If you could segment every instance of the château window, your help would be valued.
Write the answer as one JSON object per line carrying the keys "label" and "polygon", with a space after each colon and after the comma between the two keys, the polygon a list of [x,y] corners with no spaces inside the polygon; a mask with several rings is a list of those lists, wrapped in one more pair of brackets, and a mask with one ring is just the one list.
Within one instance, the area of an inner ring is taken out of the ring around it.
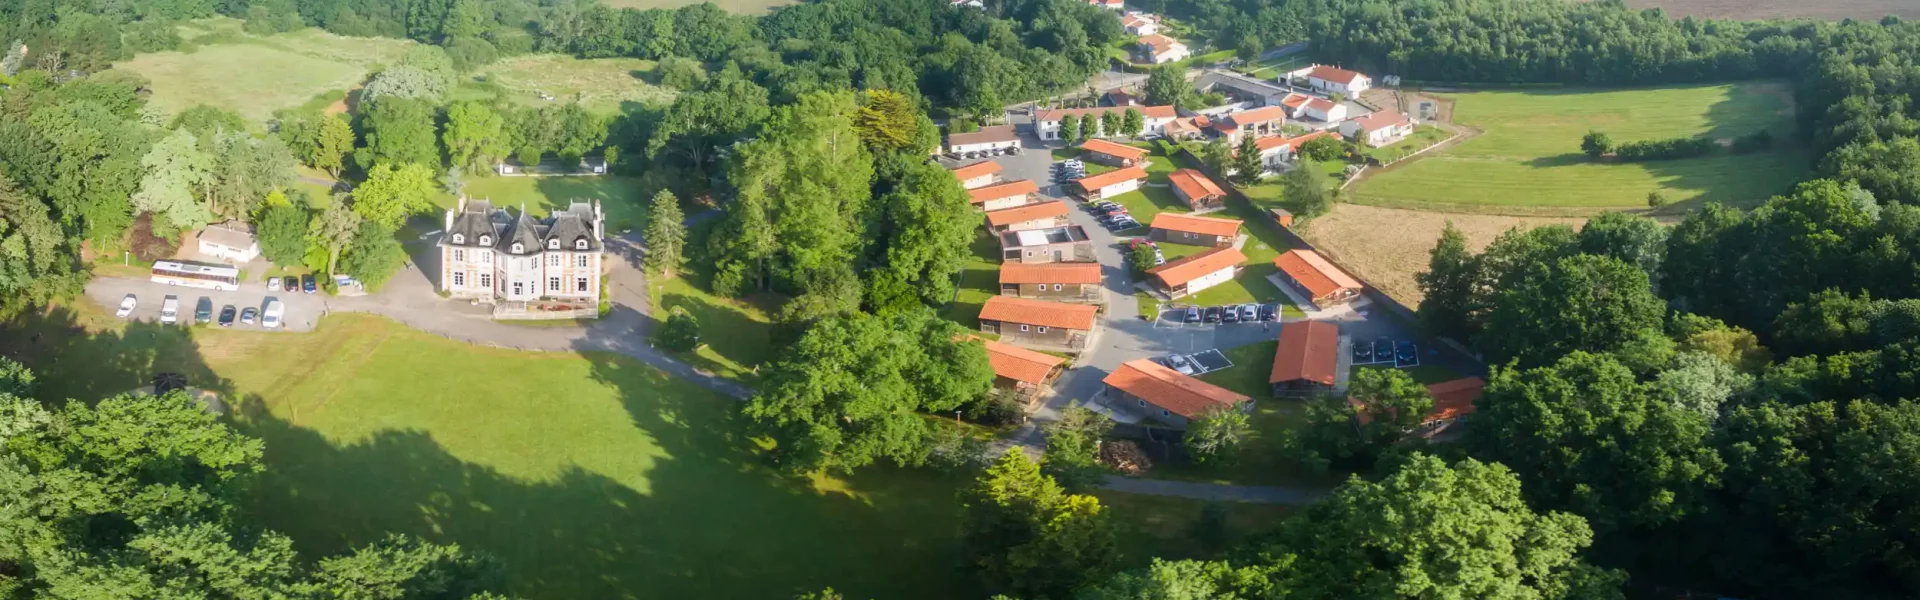
{"label": "ch\u00e2teau window", "polygon": [[559,249],[560,245],[560,241],[556,239],[552,239],[548,241],[548,249],[553,250]]}
{"label": "ch\u00e2teau window", "polygon": [[452,235],[452,243],[456,244],[460,244],[464,243],[464,235],[456,233]]}
{"label": "ch\u00e2teau window", "polygon": [[491,263],[492,261],[491,251],[487,250],[482,250],[478,252],[478,262],[487,263]]}
{"label": "ch\u00e2teau window", "polygon": [[479,276],[479,286],[483,288],[493,289],[491,273],[483,272]]}
{"label": "ch\u00e2teau window", "polygon": [[491,246],[491,240],[490,236],[482,235],[479,239],[478,243],[483,246]]}
{"label": "ch\u00e2teau window", "polygon": [[575,249],[580,250],[585,250],[589,249],[589,241],[585,238],[581,238],[576,240],[575,245]]}
{"label": "ch\u00e2teau window", "polygon": [[458,287],[465,287],[465,272],[461,271],[456,271],[452,273],[452,285]]}
{"label": "ch\u00e2teau window", "polygon": [[549,286],[548,288],[550,292],[559,292],[561,289],[561,278],[557,277],[549,277]]}
{"label": "ch\u00e2teau window", "polygon": [[557,267],[561,266],[562,258],[560,254],[548,254],[548,267]]}
{"label": "ch\u00e2teau window", "polygon": [[576,267],[585,268],[589,266],[590,259],[590,255],[586,254],[578,254],[575,261]]}
{"label": "ch\u00e2teau window", "polygon": [[577,285],[576,292],[584,293],[589,291],[589,279],[585,277],[581,277],[576,279]]}
{"label": "ch\u00e2teau window", "polygon": [[453,249],[451,253],[453,262],[463,262],[465,259],[464,250],[460,249]]}
{"label": "ch\u00e2teau window", "polygon": [[515,243],[510,246],[510,251],[515,254],[519,254],[524,252],[524,248],[523,244],[519,243]]}

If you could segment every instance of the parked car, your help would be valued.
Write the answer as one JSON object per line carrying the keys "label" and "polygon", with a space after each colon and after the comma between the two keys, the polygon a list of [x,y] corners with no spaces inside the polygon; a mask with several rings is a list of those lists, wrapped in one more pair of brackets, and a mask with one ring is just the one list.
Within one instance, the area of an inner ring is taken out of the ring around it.
{"label": "parked car", "polygon": [[300,277],[302,292],[310,294],[318,292],[316,278],[311,274],[307,274]]}
{"label": "parked car", "polygon": [[241,323],[250,325],[255,323],[257,319],[258,311],[255,307],[248,307],[241,310],[239,318]]}
{"label": "parked car", "polygon": [[1237,306],[1230,305],[1221,308],[1223,312],[1222,319],[1222,323],[1236,323],[1240,321],[1240,312]]}
{"label": "parked car", "polygon": [[179,302],[177,297],[172,295],[168,295],[164,297],[161,313],[161,323],[169,325],[177,324],[178,316]]}
{"label": "parked car", "polygon": [[1163,265],[1167,262],[1162,252],[1156,248],[1154,254],[1155,265],[1158,266]]}
{"label": "parked car", "polygon": [[1410,341],[1401,341],[1395,344],[1395,359],[1397,363],[1411,363],[1417,360],[1416,346]]}
{"label": "parked car", "polygon": [[198,301],[193,315],[196,323],[204,323],[212,321],[213,315],[213,304],[211,298],[203,296]]}
{"label": "parked car", "polygon": [[299,287],[299,277],[289,275],[283,278],[284,283],[282,287],[284,291],[291,292],[298,291]]}
{"label": "parked car", "polygon": [[1197,370],[1193,362],[1184,356],[1178,355],[1173,355],[1168,357],[1169,366],[1178,372],[1184,375],[1193,375]]}
{"label": "parked car", "polygon": [[1388,338],[1383,337],[1377,339],[1374,343],[1374,359],[1377,361],[1386,361],[1392,359],[1392,354],[1393,342]]}
{"label": "parked car", "polygon": [[1243,322],[1254,322],[1258,317],[1258,305],[1254,304],[1245,304],[1240,307],[1240,320]]}
{"label": "parked car", "polygon": [[1122,231],[1137,228],[1142,225],[1130,217],[1117,220],[1109,224],[1114,231]]}
{"label": "parked car", "polygon": [[1356,362],[1368,361],[1372,358],[1371,343],[1362,341],[1355,341],[1352,345],[1353,360]]}
{"label": "parked car", "polygon": [[1006,153],[1010,155],[1017,155],[1021,152],[1021,148],[1017,146],[1006,148]]}
{"label": "parked car", "polygon": [[279,300],[273,300],[268,302],[265,309],[262,314],[261,327],[270,329],[280,328],[284,314],[284,306]]}
{"label": "parked car", "polygon": [[1221,307],[1215,306],[1213,307],[1206,307],[1204,314],[1203,321],[1207,323],[1215,323],[1220,322],[1222,315]]}
{"label": "parked car", "polygon": [[1145,246],[1157,248],[1157,244],[1151,240],[1144,238],[1132,238],[1129,242],[1129,248],[1132,249],[1137,248],[1143,245]]}
{"label": "parked car", "polygon": [[1258,317],[1260,321],[1266,322],[1275,321],[1278,316],[1277,304],[1260,304]]}
{"label": "parked car", "polygon": [[219,315],[218,324],[222,327],[228,327],[232,326],[236,319],[237,315],[237,310],[234,305],[225,305],[221,310]]}
{"label": "parked car", "polygon": [[1185,312],[1184,322],[1189,323],[1196,323],[1202,321],[1202,312],[1200,308],[1196,307],[1189,307]]}
{"label": "parked car", "polygon": [[266,281],[266,287],[268,291],[280,291],[282,288],[282,280],[278,277],[268,277]]}
{"label": "parked car", "polygon": [[133,294],[127,294],[120,303],[115,313],[117,318],[128,318],[131,314],[137,305],[137,297]]}

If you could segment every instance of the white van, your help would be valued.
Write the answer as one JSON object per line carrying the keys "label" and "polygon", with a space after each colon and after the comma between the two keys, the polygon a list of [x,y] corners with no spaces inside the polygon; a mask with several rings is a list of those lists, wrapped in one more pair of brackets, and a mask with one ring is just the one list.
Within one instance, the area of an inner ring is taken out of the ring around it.
{"label": "white van", "polygon": [[262,314],[260,323],[262,328],[273,329],[281,327],[284,316],[285,309],[283,303],[277,300],[271,300],[267,305]]}
{"label": "white van", "polygon": [[178,317],[179,302],[177,296],[169,295],[164,298],[160,320],[162,324],[172,325],[177,323]]}

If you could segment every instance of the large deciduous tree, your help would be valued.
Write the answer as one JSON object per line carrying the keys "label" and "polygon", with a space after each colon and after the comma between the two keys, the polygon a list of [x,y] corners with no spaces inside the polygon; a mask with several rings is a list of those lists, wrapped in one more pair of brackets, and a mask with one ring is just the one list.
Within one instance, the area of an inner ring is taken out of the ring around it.
{"label": "large deciduous tree", "polygon": [[362,169],[370,170],[377,165],[385,164],[396,167],[407,164],[420,165],[436,171],[440,165],[440,153],[435,134],[433,104],[423,100],[395,97],[372,102],[362,119],[365,145],[355,152],[355,159]]}
{"label": "large deciduous tree", "polygon": [[73,241],[61,231],[45,204],[20,191],[6,177],[0,177],[0,319],[9,319],[31,306],[43,306],[55,300],[73,296],[81,292],[86,280],[86,273],[80,269]]}
{"label": "large deciduous tree", "polygon": [[1046,597],[1066,594],[1082,584],[1108,575],[1119,557],[1112,520],[1095,497],[1067,494],[1020,451],[1005,454],[982,475],[977,485],[963,496],[966,514],[962,543],[970,564],[993,588],[1024,595]]}
{"label": "large deciduous tree", "polygon": [[448,154],[450,164],[475,172],[487,172],[509,152],[503,118],[496,112],[481,102],[465,101],[455,103],[448,107],[442,139]]}
{"label": "large deciduous tree", "polygon": [[340,253],[352,242],[363,221],[361,214],[352,208],[344,195],[337,195],[331,205],[319,214],[311,221],[308,236],[310,243],[327,251],[326,270],[328,274],[335,274]]}
{"label": "large deciduous tree", "polygon": [[1151,68],[1145,87],[1146,100],[1149,105],[1178,105],[1189,95],[1193,93],[1193,89],[1186,79],[1184,69],[1173,65],[1164,65]]}
{"label": "large deciduous tree", "polygon": [[361,225],[344,252],[340,264],[342,271],[363,283],[369,291],[378,291],[393,274],[398,271],[406,260],[406,253],[394,235],[394,231],[371,221],[364,221]]}
{"label": "large deciduous tree", "polygon": [[1478,337],[1478,347],[1494,361],[1519,360],[1522,365],[1537,365],[1574,351],[1611,352],[1627,349],[1650,338],[1664,338],[1661,329],[1666,304],[1652,294],[1646,273],[1614,257],[1578,255],[1547,263],[1536,263],[1527,267],[1525,276],[1494,292],[1486,326]]}
{"label": "large deciduous tree", "polygon": [[261,210],[255,221],[255,234],[261,248],[261,254],[275,264],[286,266],[300,265],[307,247],[306,237],[311,216],[305,208],[283,201],[270,204]]}
{"label": "large deciduous tree", "polygon": [[198,227],[212,221],[214,214],[212,208],[195,195],[211,178],[213,159],[199,148],[193,134],[183,129],[175,131],[155,144],[141,162],[146,171],[138,190],[131,198],[135,210],[153,213],[164,218],[168,231],[178,231]]}
{"label": "large deciduous tree", "polygon": [[990,389],[992,374],[983,346],[961,338],[961,329],[923,309],[883,318],[859,313],[820,320],[766,370],[760,390],[747,404],[744,411],[760,429],[778,441],[782,462],[799,472],[827,469],[846,471],[884,459],[900,465],[917,465],[927,457],[931,427],[916,411],[947,412],[981,399]]}
{"label": "large deciduous tree", "polygon": [[949,172],[933,163],[917,160],[892,170],[892,187],[869,209],[874,215],[865,219],[868,227],[866,257],[866,304],[876,312],[908,309],[923,305],[939,305],[953,298],[955,277],[964,267],[979,219],[967,194]]}
{"label": "large deciduous tree", "polygon": [[397,166],[382,164],[369,171],[367,179],[352,191],[353,209],[368,221],[390,230],[398,229],[410,215],[433,207],[432,198],[439,188],[429,167],[416,164],[404,164]]}
{"label": "large deciduous tree", "polygon": [[1476,289],[1481,277],[1477,259],[1467,247],[1465,237],[1449,219],[1430,254],[1428,269],[1414,276],[1423,296],[1418,308],[1417,316],[1422,324],[1435,333],[1458,340],[1469,339],[1477,330],[1477,318],[1473,313]]}

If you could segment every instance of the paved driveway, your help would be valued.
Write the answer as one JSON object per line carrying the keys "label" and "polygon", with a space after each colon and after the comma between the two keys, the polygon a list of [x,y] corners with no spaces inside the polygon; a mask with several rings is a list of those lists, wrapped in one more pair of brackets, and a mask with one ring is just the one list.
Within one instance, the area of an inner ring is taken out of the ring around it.
{"label": "paved driveway", "polygon": [[[146,280],[97,277],[86,288],[87,295],[109,309],[115,308],[126,295],[133,294],[138,298],[137,308],[129,319],[157,323],[164,298],[169,295],[176,296],[180,304],[180,325],[188,325],[192,320],[194,307],[202,297],[212,300],[216,317],[222,306],[234,305],[238,311],[250,306],[263,311],[269,300],[278,299],[286,306],[284,331],[309,332],[325,312],[327,298],[321,294],[307,294],[299,292],[268,291],[262,281],[245,282],[239,291],[219,291],[166,285]],[[234,328],[263,329],[256,325],[242,324],[236,320]]]}

